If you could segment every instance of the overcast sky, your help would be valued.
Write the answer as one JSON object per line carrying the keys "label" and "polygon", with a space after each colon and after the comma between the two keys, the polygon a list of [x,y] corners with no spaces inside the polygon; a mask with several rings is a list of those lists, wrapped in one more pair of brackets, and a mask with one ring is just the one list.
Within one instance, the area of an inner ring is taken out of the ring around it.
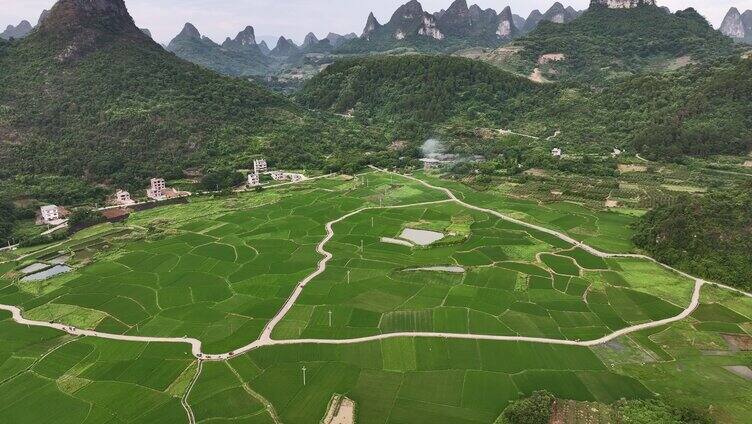
{"label": "overcast sky", "polygon": [[[369,12],[373,11],[381,23],[386,22],[397,7],[408,0],[125,0],[127,5],[138,26],[150,29],[157,41],[166,43],[180,31],[185,22],[194,23],[201,33],[220,43],[227,36],[234,36],[247,25],[254,26],[257,36],[275,36],[284,35],[300,42],[309,31],[322,38],[330,31],[342,34],[350,32],[361,33]],[[673,10],[695,7],[717,27],[730,7],[735,6],[741,10],[752,9],[752,0],[659,0],[660,5],[667,6]],[[15,24],[25,19],[36,25],[41,10],[52,6],[56,0],[0,0],[0,25]],[[484,8],[493,8],[500,12],[507,4],[511,6],[514,13],[526,17],[532,9],[537,8],[544,12],[556,0],[478,0],[477,4]],[[453,0],[421,0],[424,9],[431,12],[447,8]],[[561,1],[565,6],[570,5],[578,9],[586,8],[590,0]]]}

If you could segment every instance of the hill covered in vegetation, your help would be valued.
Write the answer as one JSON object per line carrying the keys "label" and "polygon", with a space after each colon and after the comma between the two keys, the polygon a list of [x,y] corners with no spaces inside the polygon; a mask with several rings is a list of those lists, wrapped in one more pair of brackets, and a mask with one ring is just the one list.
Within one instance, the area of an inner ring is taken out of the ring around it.
{"label": "hill covered in vegetation", "polygon": [[298,98],[305,106],[345,113],[352,109],[377,120],[385,121],[399,119],[403,121],[410,120],[420,123],[436,123],[444,121],[457,114],[490,114],[518,95],[537,91],[537,87],[531,82],[481,62],[461,58],[441,56],[413,55],[398,57],[383,56],[374,58],[343,60],[331,65],[304,87]]}
{"label": "hill covered in vegetation", "polygon": [[686,271],[720,283],[729,284],[747,290],[752,289],[752,224],[752,184],[733,192],[715,192],[702,197],[683,196],[671,205],[663,206],[651,211],[636,224],[635,244],[647,251],[658,260],[670,264]]}
{"label": "hill covered in vegetation", "polygon": [[312,113],[254,83],[225,77],[183,61],[166,52],[136,27],[121,0],[102,0],[93,7],[83,0],[61,0],[54,7],[48,19],[25,40],[0,45],[0,156],[1,179],[26,175],[60,175],[95,183],[141,186],[150,176],[177,177],[184,168],[220,165],[246,165],[254,155],[264,155],[279,167],[325,167],[324,154],[338,157],[340,149],[361,151],[382,146],[381,138],[353,123]]}
{"label": "hill covered in vegetation", "polygon": [[[445,129],[449,136],[475,135],[476,128],[510,129],[544,138],[559,130],[556,143],[570,151],[585,153],[610,152],[613,147],[630,148],[654,159],[675,160],[684,156],[699,156],[746,153],[752,146],[752,61],[736,58],[710,65],[696,65],[670,73],[643,74],[618,80],[598,91],[579,84],[537,84],[477,61],[447,56],[404,56],[355,59],[335,63],[308,83],[299,95],[300,102],[308,107],[353,114],[368,123],[393,128],[403,136],[419,139]],[[478,154],[487,147],[478,145]]]}
{"label": "hill covered in vegetation", "polygon": [[[692,8],[672,14],[656,6],[645,5],[630,9],[614,9],[595,5],[577,19],[565,24],[541,23],[536,30],[515,42],[514,47],[518,52],[501,61],[502,66],[527,75],[538,67],[546,78],[561,81],[576,81],[590,84],[603,85],[607,80],[652,70],[674,69],[693,62],[706,62],[736,54],[737,49],[732,40],[714,29],[701,15]],[[485,58],[492,61],[499,56],[491,54]]]}

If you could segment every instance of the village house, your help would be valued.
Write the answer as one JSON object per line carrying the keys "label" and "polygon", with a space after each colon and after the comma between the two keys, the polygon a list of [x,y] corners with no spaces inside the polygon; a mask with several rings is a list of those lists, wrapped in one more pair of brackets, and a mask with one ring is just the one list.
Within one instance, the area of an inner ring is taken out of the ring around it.
{"label": "village house", "polygon": [[286,177],[284,173],[280,171],[272,171],[270,174],[273,180],[278,181],[282,181],[286,180]]}
{"label": "village house", "polygon": [[60,218],[59,208],[54,205],[47,205],[40,208],[42,219],[44,222],[48,224],[59,220]]}
{"label": "village house", "polygon": [[623,153],[620,149],[616,148],[614,148],[612,154],[610,155],[614,158],[615,158],[619,156]]}
{"label": "village house", "polygon": [[63,207],[59,207],[55,205],[47,205],[41,207],[39,212],[37,216],[37,225],[59,225],[64,223],[66,218],[71,213]]}
{"label": "village house", "polygon": [[288,179],[294,183],[300,182],[304,180],[305,179],[304,175],[296,173],[288,173],[284,174],[285,179]]}
{"label": "village house", "polygon": [[170,199],[174,197],[178,197],[179,193],[171,188],[167,188],[164,178],[152,178],[151,183],[149,187],[146,191],[146,196],[150,199],[154,200],[159,201]]}
{"label": "village house", "polygon": [[426,170],[426,171],[440,168],[444,163],[444,162],[437,159],[428,158],[424,158],[419,161],[423,163],[424,170]]}
{"label": "village house", "polygon": [[129,192],[128,192],[124,190],[118,190],[115,195],[115,202],[117,205],[121,205],[126,206],[135,204],[135,203],[131,198]]}
{"label": "village house", "polygon": [[254,160],[254,172],[257,174],[265,173],[268,169],[267,162],[265,159],[257,159],[259,160]]}
{"label": "village house", "polygon": [[563,153],[562,149],[560,148],[553,148],[551,152],[552,156],[558,158],[562,157]]}
{"label": "village house", "polygon": [[147,191],[147,197],[154,200],[160,201],[166,199],[165,193],[166,185],[165,180],[161,178],[152,178],[150,182],[150,187]]}
{"label": "village house", "polygon": [[255,173],[253,173],[248,175],[248,186],[251,187],[257,187],[261,185],[260,182],[260,178],[259,174]]}

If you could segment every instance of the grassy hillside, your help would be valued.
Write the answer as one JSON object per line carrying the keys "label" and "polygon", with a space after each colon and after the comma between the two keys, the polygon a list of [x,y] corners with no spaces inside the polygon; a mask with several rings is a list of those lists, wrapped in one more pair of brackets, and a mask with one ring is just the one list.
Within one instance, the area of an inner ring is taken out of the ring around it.
{"label": "grassy hillside", "polygon": [[[672,14],[652,5],[628,10],[593,7],[573,22],[566,24],[543,23],[533,32],[514,43],[522,49],[517,58],[506,65],[527,75],[536,67],[541,67],[546,78],[564,81],[575,81],[600,84],[611,78],[634,74],[642,71],[677,67],[692,61],[704,62],[733,54],[736,50],[732,40],[713,29],[706,20],[692,8]],[[540,64],[540,57],[547,54],[564,54],[564,60]]]}

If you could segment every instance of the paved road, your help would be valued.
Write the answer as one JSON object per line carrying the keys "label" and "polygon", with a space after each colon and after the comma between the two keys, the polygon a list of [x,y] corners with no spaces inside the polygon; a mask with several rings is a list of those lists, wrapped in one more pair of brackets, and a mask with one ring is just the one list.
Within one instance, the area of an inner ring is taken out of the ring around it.
{"label": "paved road", "polygon": [[[322,344],[337,345],[354,344],[400,337],[437,337],[442,338],[525,342],[588,347],[603,344],[622,336],[638,331],[662,326],[685,319],[692,314],[699,304],[702,287],[708,283],[752,298],[752,294],[721,284],[707,282],[642,255],[626,254],[613,254],[600,251],[559,232],[512,218],[495,211],[469,204],[456,197],[452,191],[446,188],[435,186],[412,176],[393,173],[396,175],[416,181],[429,188],[444,192],[450,199],[406,205],[361,208],[326,224],[327,235],[317,246],[316,251],[323,256],[315,270],[301,281],[280,310],[264,329],[260,337],[247,345],[230,352],[218,354],[203,353],[201,341],[193,338],[172,338],[131,336],[105,333],[89,330],[84,330],[62,324],[24,319],[18,306],[0,305],[0,309],[11,312],[15,321],[23,325],[52,328],[78,336],[96,337],[121,341],[154,343],[185,343],[190,345],[193,355],[201,360],[216,361],[225,361],[261,347],[300,344]],[[553,235],[602,258],[626,257],[650,260],[696,282],[690,304],[677,316],[657,321],[627,327],[595,340],[583,341],[517,336],[498,336],[478,334],[415,332],[392,333],[352,339],[306,339],[274,340],[271,336],[274,329],[294,305],[308,283],[325,271],[327,264],[333,257],[331,253],[325,250],[326,245],[334,236],[333,225],[366,210],[405,208],[444,203],[453,201],[467,208],[491,214],[507,221]],[[386,171],[374,168],[382,173]]]}

